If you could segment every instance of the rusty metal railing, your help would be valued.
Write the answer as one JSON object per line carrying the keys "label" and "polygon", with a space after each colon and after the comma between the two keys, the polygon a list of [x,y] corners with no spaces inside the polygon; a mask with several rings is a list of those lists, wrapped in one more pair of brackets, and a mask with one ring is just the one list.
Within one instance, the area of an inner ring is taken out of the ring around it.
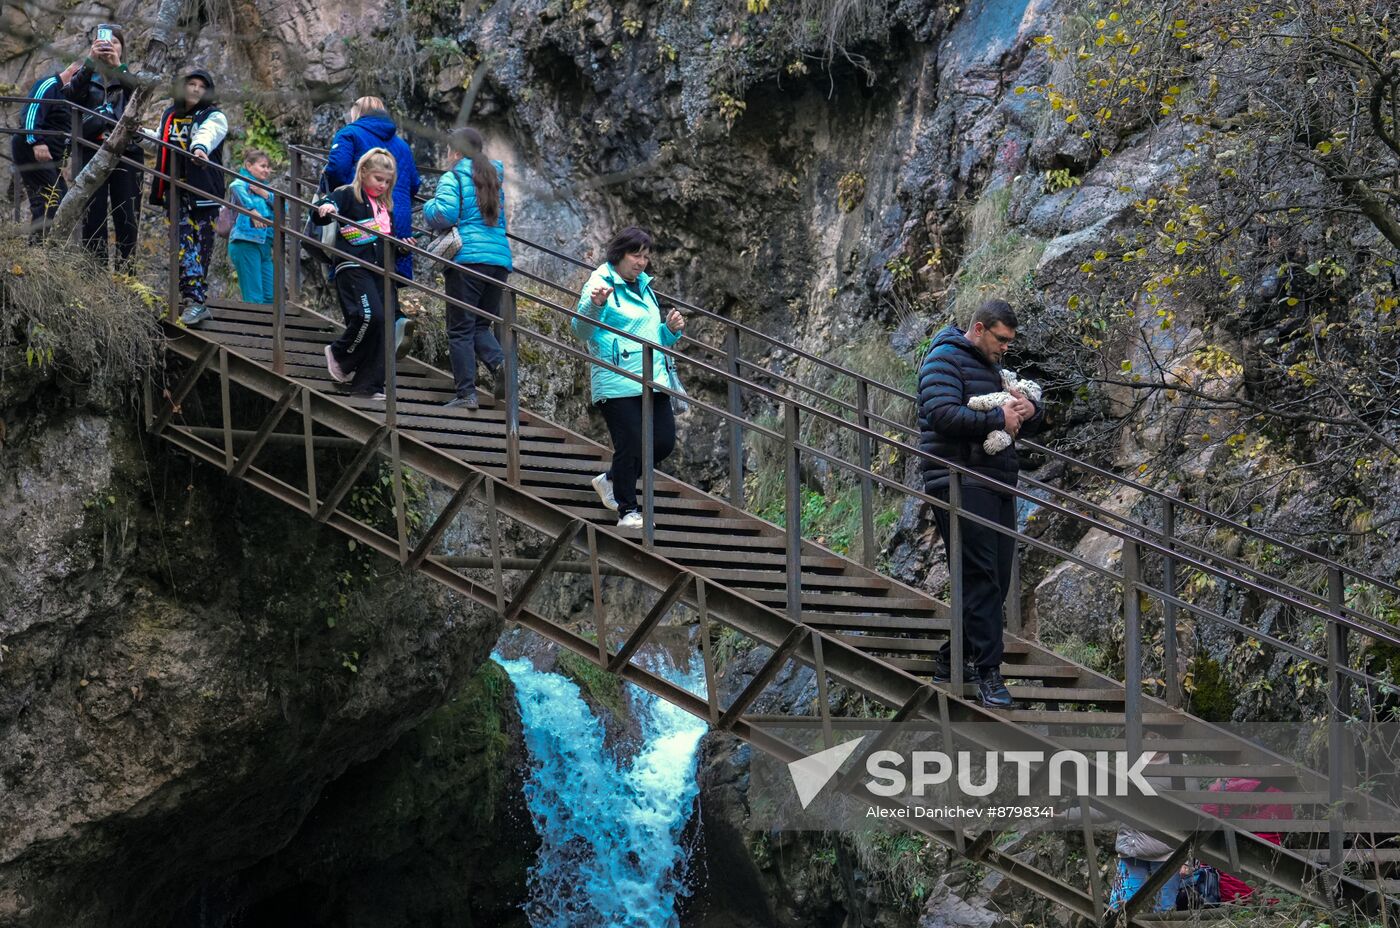
{"label": "rusty metal railing", "polygon": [[[1325,666],[1329,682],[1329,755],[1340,762],[1344,727],[1350,717],[1353,684],[1377,690],[1390,684],[1349,665],[1350,637],[1400,648],[1400,635],[1350,614],[1343,604],[1344,568],[1333,564],[1325,607],[1245,571],[1235,571],[1187,541],[1135,524],[1130,530],[1102,515],[1092,504],[1049,485],[1032,484],[1044,497],[979,476],[957,463],[931,456],[875,430],[884,423],[865,410],[866,421],[853,423],[842,416],[740,375],[747,363],[730,351],[723,368],[683,353],[690,340],[673,349],[645,343],[640,377],[523,323],[516,312],[516,299],[526,299],[570,319],[586,318],[574,309],[508,283],[500,314],[487,312],[394,272],[390,237],[382,237],[383,269],[368,269],[382,278],[384,289],[385,406],[382,417],[372,417],[286,378],[286,317],[293,302],[285,298],[287,253],[312,240],[282,220],[288,206],[295,214],[314,205],[294,192],[274,191],[274,256],[280,268],[273,307],[272,363],[265,378],[253,363],[211,342],[185,353],[192,366],[150,425],[155,432],[168,433],[175,409],[217,357],[222,382],[240,378],[274,400],[274,406],[237,458],[233,454],[232,424],[225,417],[223,446],[216,456],[193,438],[172,440],[266,490],[304,508],[376,549],[477,598],[502,604],[503,585],[488,591],[466,581],[430,553],[446,522],[480,492],[510,499],[517,516],[547,530],[556,541],[526,581],[526,593],[543,579],[584,532],[591,560],[605,560],[618,569],[649,570],[653,587],[660,590],[665,608],[649,616],[616,654],[608,653],[603,627],[597,641],[582,646],[541,619],[530,625],[555,640],[592,655],[604,666],[641,681],[630,659],[674,602],[697,604],[722,602],[728,619],[745,616],[733,626],[776,649],[765,670],[774,672],[787,660],[800,658],[816,667],[824,680],[827,672],[894,705],[921,712],[929,697],[925,684],[801,623],[802,554],[831,554],[803,536],[798,480],[803,459],[815,460],[852,475],[865,486],[882,488],[948,511],[952,528],[948,540],[954,565],[960,557],[963,526],[974,525],[1016,537],[1018,541],[1120,584],[1128,650],[1124,696],[1128,750],[1142,745],[1144,694],[1142,644],[1145,621],[1140,597],[1162,601],[1167,616],[1184,612],[1252,636],[1294,658]],[[656,350],[687,369],[725,385],[731,398],[727,409],[690,396],[691,405],[744,434],[760,435],[781,444],[785,475],[785,526],[768,526],[785,536],[787,595],[785,613],[771,613],[669,562],[655,544],[655,487],[650,402],[644,402],[644,529],[640,545],[582,524],[568,513],[525,492],[521,480],[517,343],[523,338],[583,363],[600,366],[637,383],[645,400],[673,395],[671,387],[653,379]],[[394,287],[413,289],[501,325],[507,357],[505,393],[507,462],[504,482],[461,465],[453,468],[436,461],[428,447],[400,432],[397,411],[397,373],[391,293]],[[1143,556],[1159,558],[1164,564],[1191,569],[1325,623],[1327,655],[1313,654],[1295,644],[1246,628],[1234,620],[1182,598],[1172,585],[1154,586],[1142,575]],[[318,499],[310,455],[316,441],[307,425],[308,492],[299,497],[253,468],[256,458],[292,405],[298,404],[308,420],[331,420],[361,443],[356,463],[325,500]],[[961,495],[968,479],[1035,503],[1047,510],[1122,539],[1123,566],[1117,571],[1089,562],[1042,539],[1026,537],[963,509]],[[338,504],[368,460],[381,453],[386,442],[394,476],[392,491],[397,515],[394,537],[372,533],[337,514]],[[406,462],[457,488],[451,502],[424,536],[413,543],[406,523],[401,469]],[[870,450],[883,446],[948,467],[951,477],[948,500],[929,495],[875,472],[869,465]],[[1340,895],[1360,902],[1371,898],[1371,889],[1341,876],[1342,837],[1347,833],[1344,805],[1346,786],[1336,762],[1327,781],[1333,805],[1329,864],[1336,870]],[[650,679],[643,683],[687,708],[734,729],[757,692],[747,693],[720,713],[712,676],[704,709]],[[857,462],[801,441],[803,418],[817,419],[854,437],[862,450]],[[1314,872],[1306,861],[1283,861],[1282,869],[1262,870],[1277,852],[1271,847],[1247,858],[1246,869],[1305,893]],[[1191,807],[1166,801],[1165,810],[1127,803],[1131,815],[1170,834],[1183,835],[1182,823],[1209,819]],[[951,621],[951,686],[939,695],[943,710],[954,705],[980,719],[987,714],[961,703],[963,662],[960,622]],[[744,393],[782,410],[780,432],[743,415]],[[143,172],[169,180],[172,228],[178,225],[178,190],[194,191],[174,166],[168,175],[126,158]],[[178,265],[173,259],[168,269],[168,322],[177,345],[185,343],[178,331]],[[1182,840],[1222,860],[1226,856],[1193,828]],[[953,617],[963,597],[961,571],[954,569],[951,578]],[[1236,850],[1254,847],[1248,833],[1225,825]],[[1008,860],[997,861],[1041,892],[1047,887]],[[1084,899],[1056,890],[1050,897],[1084,913]],[[511,618],[526,615],[524,596],[502,608]],[[612,334],[631,338],[627,333],[589,318],[589,324]],[[409,242],[401,246],[422,260],[437,260]],[[1036,737],[1010,722],[1004,723],[1020,739]],[[177,166],[185,153],[169,145],[175,154],[170,163]],[[748,730],[745,736],[762,743],[762,735]],[[458,266],[457,271],[479,277],[469,268]],[[769,744],[783,757],[788,748]],[[1114,799],[1104,804],[1124,812]],[[229,206],[251,216],[235,203]]]}

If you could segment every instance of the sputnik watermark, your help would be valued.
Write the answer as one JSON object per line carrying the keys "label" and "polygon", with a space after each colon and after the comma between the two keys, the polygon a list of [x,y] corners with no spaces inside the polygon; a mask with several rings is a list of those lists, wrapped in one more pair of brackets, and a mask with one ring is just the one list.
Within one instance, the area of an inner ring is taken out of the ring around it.
{"label": "sputnik watermark", "polygon": [[[1047,764],[1046,794],[1052,796],[1128,796],[1134,791],[1139,795],[1157,797],[1158,793],[1142,774],[1155,755],[1149,750],[1130,762],[1128,751],[1096,751],[1092,761],[1087,753],[1066,749],[1048,755],[1040,751],[960,751],[951,756],[944,751],[913,751],[907,755],[893,750],[878,750],[865,757],[865,771],[869,778],[863,786],[874,796],[888,798],[910,795],[922,799],[930,788],[955,783],[962,796],[978,798],[993,795],[1001,784],[1000,771],[1004,765],[1015,766],[1016,796],[1031,798],[1033,766]],[[808,808],[866,736],[861,737],[787,764],[802,809]]]}

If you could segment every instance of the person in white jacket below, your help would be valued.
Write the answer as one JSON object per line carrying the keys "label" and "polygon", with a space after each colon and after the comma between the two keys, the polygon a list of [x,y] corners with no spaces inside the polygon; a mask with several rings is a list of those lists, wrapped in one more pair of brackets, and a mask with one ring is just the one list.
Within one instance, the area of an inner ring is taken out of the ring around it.
{"label": "person in white jacket below", "polygon": [[[213,101],[215,87],[212,75],[200,67],[188,71],[174,92],[175,102],[164,112],[156,138],[166,144],[158,146],[156,168],[166,175],[175,166],[178,179],[193,189],[179,187],[180,288],[184,324],[193,326],[213,316],[205,305],[208,293],[207,278],[214,252],[215,224],[226,189],[223,168],[223,151],[229,121]],[[165,207],[171,183],[157,175],[152,182],[150,201],[155,206]],[[177,157],[177,149],[190,153],[190,157]]]}

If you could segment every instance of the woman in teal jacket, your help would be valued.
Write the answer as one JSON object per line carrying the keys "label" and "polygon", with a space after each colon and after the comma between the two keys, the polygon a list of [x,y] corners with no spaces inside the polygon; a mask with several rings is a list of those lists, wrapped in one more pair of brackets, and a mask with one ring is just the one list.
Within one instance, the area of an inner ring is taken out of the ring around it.
{"label": "woman in teal jacket", "polygon": [[[424,205],[423,214],[430,228],[444,230],[456,226],[462,245],[452,261],[468,270],[448,266],[443,269],[447,296],[498,316],[503,284],[512,268],[512,257],[506,230],[503,165],[484,156],[482,134],[466,126],[452,132],[449,143],[454,161],[452,169],[440,179],[433,198]],[[455,383],[455,397],[445,405],[474,411],[479,407],[476,386],[479,360],[492,372],[494,386],[500,393],[503,352],[487,318],[448,302],[446,313],[449,350]]]}
{"label": "woman in teal jacket", "polygon": [[[649,263],[652,236],[641,228],[629,227],[616,234],[606,247],[607,262],[595,270],[581,291],[576,310],[583,318],[574,318],[572,325],[576,335],[587,344],[590,355],[641,378],[644,341],[670,348],[681,339],[685,323],[679,311],[672,309],[663,325],[660,307],[645,270]],[[594,363],[590,373],[591,398],[606,421],[615,451],[610,469],[591,481],[606,506],[619,512],[619,528],[642,528],[643,521],[635,490],[642,466],[642,387],[639,381]],[[652,392],[653,464],[659,464],[672,454],[675,441],[675,424],[668,394]],[[653,350],[653,381],[669,385],[666,354]],[[598,327],[590,319],[634,336],[629,338]]]}
{"label": "woman in teal jacket", "polygon": [[271,190],[265,186],[273,171],[269,156],[259,149],[249,148],[244,151],[239,177],[229,185],[230,201],[257,214],[257,219],[237,212],[229,235],[228,254],[237,275],[243,303],[273,304],[274,277],[271,221],[274,215]]}

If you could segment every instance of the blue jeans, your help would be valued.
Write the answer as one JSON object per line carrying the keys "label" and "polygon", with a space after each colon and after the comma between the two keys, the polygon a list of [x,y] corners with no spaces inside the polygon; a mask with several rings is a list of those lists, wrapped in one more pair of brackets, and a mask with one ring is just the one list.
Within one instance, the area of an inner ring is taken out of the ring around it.
{"label": "blue jeans", "polygon": [[243,302],[257,304],[271,304],[274,300],[273,284],[274,272],[271,242],[230,241],[228,248],[229,257],[237,274]]}
{"label": "blue jeans", "polygon": [[[1117,862],[1117,868],[1110,892],[1109,908],[1116,911],[1122,909],[1126,902],[1146,881],[1150,875],[1160,869],[1164,862],[1120,857]],[[1154,911],[1175,911],[1180,878],[1179,872],[1173,874],[1160,890]]]}

